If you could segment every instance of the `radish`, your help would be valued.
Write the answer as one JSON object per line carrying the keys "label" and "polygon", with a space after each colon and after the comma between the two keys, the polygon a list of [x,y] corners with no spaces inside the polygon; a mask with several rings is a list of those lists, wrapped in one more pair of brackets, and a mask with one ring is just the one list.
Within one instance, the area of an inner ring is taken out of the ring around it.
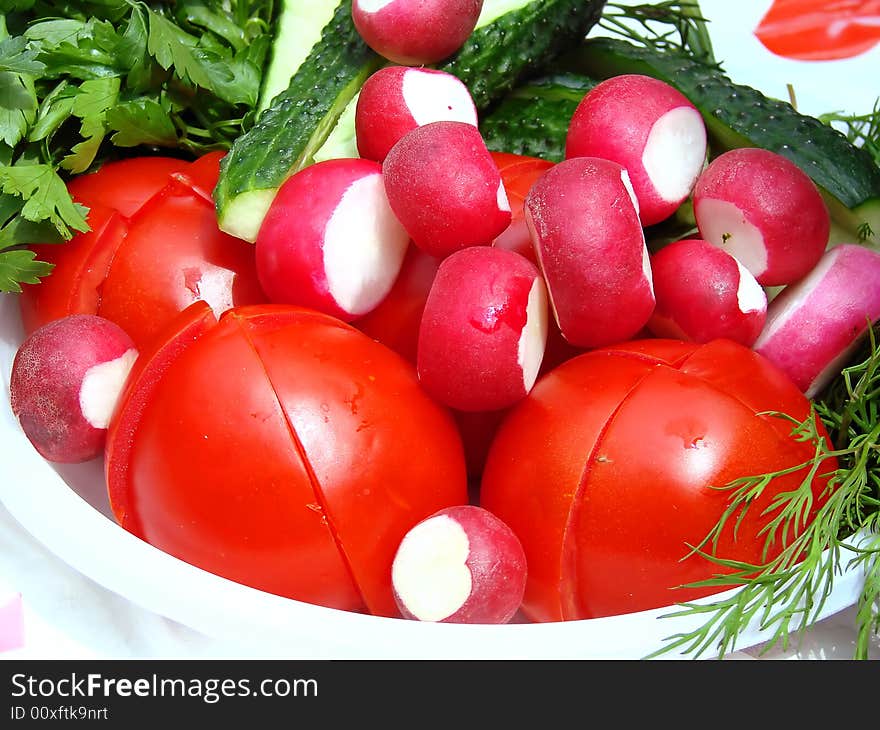
{"label": "radish", "polygon": [[806,277],[782,290],[769,304],[766,324],[753,349],[774,363],[810,398],[818,394],[841,369],[866,335],[869,324],[880,320],[880,252],[855,244],[841,244],[827,251],[816,266]]}
{"label": "radish", "polygon": [[715,338],[727,338],[751,348],[763,328],[767,310],[767,295],[752,274],[734,258],[719,248],[699,239],[678,241],[662,248],[651,257],[651,264],[656,302],[655,310],[648,323],[648,329],[656,336],[706,343]]}
{"label": "radish", "polygon": [[36,330],[22,342],[14,357],[10,379],[11,408],[28,439],[43,457],[51,462],[76,463],[93,459],[102,453],[109,423],[124,384],[138,354],[133,341],[118,325],[102,317],[89,314],[74,314],[49,322]]}
{"label": "radish", "polygon": [[617,162],[627,169],[638,201],[641,222],[645,226],[655,224],[671,216],[689,196],[705,162],[707,146],[707,133],[701,114],[687,98],[669,84],[648,76],[636,74],[624,74],[601,81],[581,100],[572,117],[566,137],[566,157],[599,157]]}
{"label": "radish", "polygon": [[530,391],[537,377],[546,344],[547,330],[547,306],[545,285],[538,269],[520,254],[492,247],[473,247],[451,254],[440,264],[426,302],[420,326],[417,355],[417,368],[420,381],[427,391],[445,405],[464,411],[485,411],[506,408],[522,398]]}
{"label": "radish", "polygon": [[385,192],[380,164],[369,160],[344,158],[329,160],[310,165],[292,176],[279,189],[260,228],[255,244],[257,274],[267,297],[274,302],[294,304],[315,309],[350,322],[368,313],[381,302],[393,286],[409,244],[409,236],[391,210]]}
{"label": "radish", "polygon": [[392,584],[397,604],[404,618],[435,622],[483,624],[505,624],[514,617],[523,599],[527,573],[526,558],[520,541],[507,525],[486,509],[472,505],[460,505],[440,510],[417,524],[405,534],[392,562]]}
{"label": "radish", "polygon": [[355,125],[357,148],[361,157],[381,162],[395,143],[408,132],[417,127],[431,122],[444,120],[459,121],[477,127],[479,117],[468,87],[454,75],[440,70],[399,66],[390,66],[378,70],[367,79],[358,95],[355,114]]}
{"label": "radish", "polygon": [[437,121],[416,128],[404,135],[390,150],[382,166],[389,204],[417,246],[434,256],[443,257],[468,246],[490,245],[495,237],[507,228],[511,220],[510,206],[498,169],[478,129],[467,123],[452,121]]}
{"label": "radish", "polygon": [[655,306],[648,250],[638,215],[636,198],[625,169],[617,163],[600,158],[576,157],[558,163],[534,183],[526,198],[525,215],[537,256],[544,274],[554,315],[564,338],[575,347],[594,348],[630,339],[645,326]]}
{"label": "radish", "polygon": [[758,148],[739,148],[723,153],[712,161],[698,179],[693,192],[694,214],[701,237],[737,258],[763,286],[787,285],[803,277],[817,264],[827,245],[830,228],[829,213],[817,188],[808,175],[787,158],[773,152]]}
{"label": "radish", "polygon": [[437,62],[457,51],[474,29],[482,9],[483,0],[352,0],[352,19],[356,29],[368,46],[380,55],[398,64],[411,65],[423,65]]}

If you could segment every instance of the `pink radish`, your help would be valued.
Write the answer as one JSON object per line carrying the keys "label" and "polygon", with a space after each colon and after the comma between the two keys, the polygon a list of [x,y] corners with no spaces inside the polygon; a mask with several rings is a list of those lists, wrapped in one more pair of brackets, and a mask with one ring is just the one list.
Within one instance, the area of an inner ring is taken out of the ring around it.
{"label": "pink radish", "polygon": [[563,337],[575,347],[594,348],[626,340],[637,334],[646,324],[655,306],[649,258],[643,230],[638,217],[636,200],[626,170],[617,163],[600,158],[574,157],[557,164],[536,181],[526,198],[525,213],[535,250],[545,277],[551,304]]}
{"label": "pink radish", "polygon": [[369,77],[359,92],[355,116],[355,126],[358,151],[361,157],[381,162],[395,143],[408,132],[417,127],[435,121],[447,120],[464,122],[476,127],[478,123],[477,111],[469,90],[456,76],[440,70],[399,66],[389,66],[379,70]]}
{"label": "pink radish", "polygon": [[655,311],[648,323],[648,328],[655,336],[672,338],[705,343],[717,338],[727,338],[749,347],[755,342],[765,322],[767,307],[767,295],[752,274],[729,254],[702,240],[693,239],[676,242],[662,248],[650,258],[656,301]]}
{"label": "pink radish", "polygon": [[752,348],[780,368],[810,398],[818,394],[841,369],[867,333],[868,325],[880,320],[880,252],[855,244],[839,244],[825,253],[817,265],[806,277],[782,290],[770,303],[765,328]]}
{"label": "pink radish", "polygon": [[402,540],[392,563],[392,584],[397,604],[404,618],[435,622],[483,624],[506,624],[514,617],[523,599],[527,570],[525,554],[518,538],[506,524],[484,508],[472,505],[461,505],[440,510],[411,528]]}
{"label": "pink radish", "polygon": [[46,323],[24,340],[15,355],[10,378],[11,407],[27,437],[39,453],[50,462],[77,463],[99,457],[104,447],[108,426],[123,386],[138,354],[133,341],[117,324],[96,315],[74,314]]}
{"label": "pink radish", "polygon": [[382,166],[388,200],[392,209],[410,235],[414,244],[434,256],[443,257],[468,246],[491,244],[494,238],[507,228],[511,220],[510,205],[497,167],[478,129],[470,124],[454,121],[437,121],[416,128],[404,135],[390,150]]}
{"label": "pink radish", "polygon": [[624,74],[606,79],[590,90],[577,107],[569,125],[566,141],[566,157],[586,156],[603,158],[617,162],[627,169],[638,201],[640,218],[644,226],[655,224],[671,216],[688,197],[704,165],[707,147],[707,133],[701,114],[687,98],[672,86],[651,77],[637,74]]}
{"label": "pink radish", "polygon": [[458,50],[474,29],[482,9],[483,0],[352,0],[352,19],[357,30],[365,42],[377,53],[395,63],[414,66],[434,63],[447,57]]}
{"label": "pink radish", "polygon": [[427,391],[444,404],[463,411],[485,411],[506,408],[522,398],[531,390],[540,369],[547,338],[547,305],[545,285],[538,269],[524,257],[511,251],[492,247],[473,247],[451,254],[440,265],[430,290],[421,321],[417,354],[417,368],[420,381]]}
{"label": "pink radish", "polygon": [[814,183],[798,166],[781,155],[759,148],[739,148],[724,153],[712,161],[698,179],[693,192],[694,214],[702,238],[733,255],[747,268],[763,286],[787,285],[803,277],[816,265],[827,245],[830,228],[829,213]]}
{"label": "pink radish", "polygon": [[398,274],[409,243],[408,235],[389,207],[379,163],[361,159],[333,159],[310,165],[286,180],[275,196],[257,236],[255,250],[258,277],[267,297],[274,302],[295,304],[315,309],[351,322],[374,309],[390,291]]}

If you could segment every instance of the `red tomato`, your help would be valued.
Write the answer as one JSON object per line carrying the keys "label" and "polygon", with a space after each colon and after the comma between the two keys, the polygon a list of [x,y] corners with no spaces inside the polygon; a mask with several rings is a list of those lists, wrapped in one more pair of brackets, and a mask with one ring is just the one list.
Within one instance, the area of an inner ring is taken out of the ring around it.
{"label": "red tomato", "polygon": [[223,233],[218,229],[211,193],[219,175],[220,152],[189,162],[163,157],[140,157],[107,164],[94,173],[74,178],[68,187],[74,199],[89,208],[88,220],[91,230],[59,245],[34,245],[38,257],[55,265],[51,274],[36,285],[24,285],[19,305],[27,334],[49,321],[74,313],[98,314],[122,326],[141,350],[163,323],[196,300],[206,300],[218,314],[230,306],[266,301],[256,275],[253,245]]}
{"label": "red tomato", "polygon": [[415,365],[420,323],[430,289],[440,263],[439,259],[410,243],[395,284],[382,302],[368,314],[354,322],[354,326],[395,351]]}
{"label": "red tomato", "polygon": [[524,215],[524,204],[525,198],[534,182],[548,169],[555,164],[539,158],[500,152],[492,152],[491,154],[499,169],[510,204],[512,217],[509,227],[496,238],[493,245],[512,250],[523,255],[536,264],[536,259]]}
{"label": "red tomato", "polygon": [[[780,411],[800,420],[809,414],[809,402],[783,374],[753,351],[730,341],[719,340],[703,345],[665,340],[647,340],[596,350],[573,358],[543,378],[501,424],[488,456],[480,491],[481,505],[507,523],[521,539],[527,555],[529,574],[523,610],[535,622],[602,617],[659,607],[708,595],[719,588],[679,588],[727,570],[710,560],[689,553],[689,545],[699,545],[722,516],[730,493],[712,488],[739,478],[788,468],[812,459],[813,446],[791,438],[791,423],[763,412]],[[732,519],[720,536],[716,556],[762,565],[763,536],[758,534],[769,518],[761,515],[778,493],[796,488],[807,473],[801,470],[775,480],[750,507],[734,537]],[[813,481],[814,507],[818,507],[826,478]]]}
{"label": "red tomato", "polygon": [[397,617],[391,582],[391,563],[402,537],[418,522],[441,508],[469,502],[462,444],[450,413],[432,401],[419,387],[414,369],[389,349],[333,317],[289,305],[259,305],[229,309],[217,321],[206,304],[196,303],[177,316],[138,360],[109,429],[105,465],[110,502],[119,524],[158,548],[213,573],[268,592],[329,607]]}

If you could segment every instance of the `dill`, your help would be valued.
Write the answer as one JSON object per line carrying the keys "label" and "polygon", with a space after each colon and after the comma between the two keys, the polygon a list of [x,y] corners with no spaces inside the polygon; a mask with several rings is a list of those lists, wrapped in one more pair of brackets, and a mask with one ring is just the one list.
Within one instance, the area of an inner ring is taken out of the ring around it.
{"label": "dill", "polygon": [[[682,609],[666,616],[706,616],[705,622],[695,630],[673,635],[651,658],[674,649],[698,656],[710,652],[720,657],[734,650],[740,633],[755,623],[770,635],[760,652],[765,653],[780,643],[785,650],[794,636],[801,634],[818,619],[833,588],[834,577],[843,569],[863,570],[866,579],[857,604],[857,641],[853,659],[866,659],[871,635],[880,633],[880,515],[880,348],[875,331],[870,329],[866,344],[855,363],[846,368],[814,403],[809,416],[800,423],[779,412],[772,415],[792,421],[792,438],[813,444],[813,459],[781,471],[740,478],[718,488],[729,492],[728,506],[714,528],[693,551],[731,572],[689,585],[695,587],[742,588],[718,601],[679,604]],[[777,477],[804,469],[806,473],[797,489],[777,495],[763,515],[769,519],[763,530],[765,558],[773,545],[784,545],[777,555],[758,565],[729,560],[715,554],[718,536],[731,521],[738,525],[752,504]],[[819,476],[829,477],[812,520],[806,519],[813,506],[812,481]],[[820,422],[829,435],[826,441],[819,427]]]}

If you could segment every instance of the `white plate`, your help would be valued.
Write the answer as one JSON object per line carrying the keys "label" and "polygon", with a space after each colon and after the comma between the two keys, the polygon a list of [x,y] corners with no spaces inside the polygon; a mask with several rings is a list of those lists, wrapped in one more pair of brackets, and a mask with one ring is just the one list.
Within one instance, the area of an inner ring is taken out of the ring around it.
{"label": "white plate", "polygon": [[[377,617],[327,609],[262,592],[203,571],[158,550],[119,527],[113,519],[105,492],[100,459],[81,465],[54,466],[43,460],[27,441],[9,407],[9,375],[14,354],[22,336],[16,295],[4,294],[0,296],[0,366],[4,388],[0,416],[0,462],[3,466],[0,497],[10,513],[40,542],[75,569],[136,604],[216,638],[253,647],[256,654],[304,659],[380,658],[493,659],[639,659],[667,645],[666,637],[697,628],[701,623],[693,618],[663,616],[677,608],[671,607],[607,618],[544,624],[514,624],[499,626],[433,624]],[[863,584],[863,573],[847,568],[846,559],[818,618],[823,618],[854,604]],[[770,635],[752,626],[740,635],[737,650],[764,642]],[[665,658],[681,657],[670,651]]]}
{"label": "white plate", "polygon": [[[101,462],[55,468],[41,458],[25,438],[9,408],[8,381],[14,352],[22,337],[15,295],[0,295],[0,365],[3,387],[0,409],[0,498],[10,513],[40,542],[75,569],[132,602],[216,638],[253,647],[255,654],[296,658],[507,658],[638,659],[667,645],[667,637],[699,627],[698,619],[665,617],[676,606],[609,618],[551,624],[516,624],[501,626],[475,626],[420,623],[330,610],[264,593],[202,571],[154,548],[119,527],[112,518],[104,487]],[[770,95],[788,99],[787,84],[794,86],[801,110],[812,115],[835,110],[863,113],[871,110],[877,93],[873,78],[880,55],[880,47],[859,57],[832,63],[801,63],[773,56],[751,34],[771,0],[737,3],[722,0],[700,0],[718,56],[732,80],[759,88]],[[855,604],[863,584],[863,573],[849,569],[846,555],[818,619],[824,618]],[[770,636],[753,625],[740,634],[737,650],[760,644]]]}

